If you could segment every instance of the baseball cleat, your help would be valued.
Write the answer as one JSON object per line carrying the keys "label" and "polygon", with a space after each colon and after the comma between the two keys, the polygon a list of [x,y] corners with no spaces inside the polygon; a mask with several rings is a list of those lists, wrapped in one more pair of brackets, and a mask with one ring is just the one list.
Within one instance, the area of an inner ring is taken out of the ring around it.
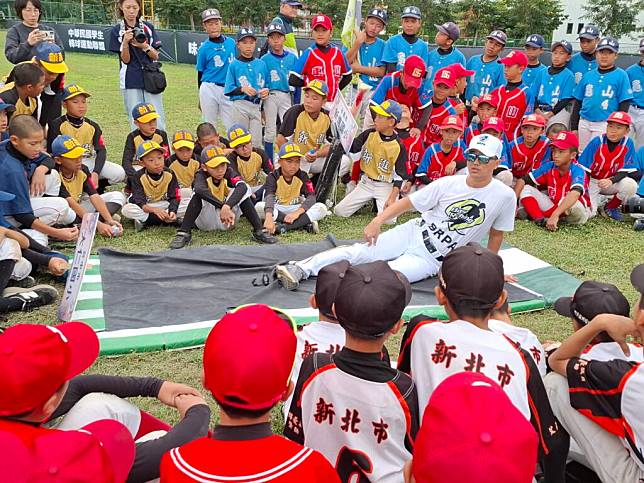
{"label": "baseball cleat", "polygon": [[191,243],[192,237],[191,233],[182,231],[178,231],[168,247],[171,249],[180,249]]}
{"label": "baseball cleat", "polygon": [[619,208],[607,208],[609,209],[604,209],[604,212],[606,216],[616,221],[624,221],[624,217]]}
{"label": "baseball cleat", "polygon": [[260,243],[269,244],[274,244],[278,242],[277,238],[268,233],[266,230],[256,230],[258,231],[253,231],[252,236],[254,240]]}
{"label": "baseball cleat", "polygon": [[644,219],[636,219],[633,225],[633,229],[636,231],[644,231]]}
{"label": "baseball cleat", "polygon": [[279,283],[285,288],[290,291],[295,291],[299,287],[300,281],[305,280],[307,277],[303,270],[294,263],[290,263],[285,265],[276,265],[275,270],[275,275]]}

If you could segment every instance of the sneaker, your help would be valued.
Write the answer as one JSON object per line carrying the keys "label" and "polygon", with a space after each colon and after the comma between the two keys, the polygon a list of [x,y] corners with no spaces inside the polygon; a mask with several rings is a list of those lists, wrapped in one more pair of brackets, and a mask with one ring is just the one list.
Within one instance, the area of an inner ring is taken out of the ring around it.
{"label": "sneaker", "polygon": [[21,305],[17,310],[24,311],[28,311],[33,309],[39,307],[51,304],[58,298],[58,292],[54,287],[43,285],[35,290],[18,293],[7,297],[9,300]]}
{"label": "sneaker", "polygon": [[287,233],[287,230],[285,224],[281,223],[277,223],[276,225],[275,234],[279,235],[283,235]]}
{"label": "sneaker", "polygon": [[32,292],[42,289],[49,289],[54,288],[49,285],[39,284],[28,288],[18,287],[7,287],[2,293],[2,297],[8,297],[14,295],[23,293]]}
{"label": "sneaker", "polygon": [[135,232],[137,232],[137,233],[142,231],[145,230],[146,227],[144,223],[139,220],[136,220],[135,218],[134,223]]}
{"label": "sneaker", "polygon": [[191,242],[192,238],[191,233],[182,231],[178,231],[176,235],[169,245],[170,249],[179,249],[183,248]]}
{"label": "sneaker", "polygon": [[260,243],[269,244],[274,244],[278,242],[277,238],[270,234],[265,230],[256,230],[258,231],[253,231],[252,236],[254,240]]}
{"label": "sneaker", "polygon": [[615,208],[612,208],[604,209],[604,214],[608,217],[614,220],[619,222],[624,221],[624,217],[622,213],[621,212],[619,207]]}
{"label": "sneaker", "polygon": [[294,263],[290,263],[285,265],[276,265],[275,270],[275,274],[278,281],[283,287],[290,291],[296,290],[299,286],[300,281],[305,280],[307,277],[304,271]]}
{"label": "sneaker", "polygon": [[633,225],[633,229],[636,231],[644,231],[644,219],[636,219]]}
{"label": "sneaker", "polygon": [[545,227],[547,223],[547,222],[546,218],[541,218],[533,220],[535,224],[536,225],[540,227]]}
{"label": "sneaker", "polygon": [[36,284],[34,277],[30,276],[28,276],[20,280],[9,280],[8,287],[13,287],[17,288],[26,289],[34,287]]}
{"label": "sneaker", "polygon": [[313,221],[305,226],[305,230],[309,233],[314,233],[316,234],[320,232],[319,225],[317,221]]}

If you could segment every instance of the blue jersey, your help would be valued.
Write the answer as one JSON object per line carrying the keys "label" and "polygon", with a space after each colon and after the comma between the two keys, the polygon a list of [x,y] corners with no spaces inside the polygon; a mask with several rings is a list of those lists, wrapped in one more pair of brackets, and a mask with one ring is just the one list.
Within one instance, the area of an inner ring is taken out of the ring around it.
{"label": "blue jersey", "polygon": [[426,77],[431,80],[437,71],[441,68],[446,67],[452,64],[459,63],[465,67],[466,61],[465,57],[461,51],[454,47],[448,54],[441,54],[440,50],[437,48],[428,53],[427,73]]}
{"label": "blue jersey", "polygon": [[224,87],[229,66],[235,58],[236,52],[236,45],[233,39],[222,35],[224,41],[219,43],[209,39],[202,43],[197,53],[197,57],[196,70],[202,73],[201,81],[204,82],[214,83]]}
{"label": "blue jersey", "polygon": [[637,150],[635,158],[635,164],[639,171],[643,175],[640,181],[638,190],[637,194],[644,197],[644,145]]}
{"label": "blue jersey", "polygon": [[630,66],[626,71],[630,82],[633,95],[633,104],[644,110],[644,66],[641,62]]}
{"label": "blue jersey", "polygon": [[573,74],[575,81],[575,83],[579,83],[585,74],[597,68],[597,63],[593,55],[589,60],[585,58],[581,52],[577,52],[579,53],[574,54],[571,59],[566,66]]}
{"label": "blue jersey", "polygon": [[581,102],[580,118],[593,122],[598,122],[605,121],[611,113],[617,111],[620,103],[633,98],[628,76],[624,70],[620,68],[616,68],[606,73],[600,73],[598,69],[592,71],[585,74],[577,86],[574,92],[574,98]]}
{"label": "blue jersey", "polygon": [[547,65],[546,67],[542,62],[534,66],[530,65],[527,66],[522,75],[522,79],[524,83],[530,87],[532,87],[535,81],[538,77],[543,71],[547,70]]}
{"label": "blue jersey", "polygon": [[19,214],[33,214],[33,210],[30,202],[29,181],[35,169],[42,164],[45,160],[49,159],[49,155],[41,154],[33,160],[29,160],[29,164],[25,165],[22,160],[16,158],[7,148],[11,142],[8,140],[0,143],[0,190],[14,194],[15,198],[13,200],[2,202],[2,213],[9,216]]}
{"label": "blue jersey", "polygon": [[[361,65],[367,67],[374,67],[382,65],[382,59],[385,48],[385,41],[377,37],[374,42],[370,44],[364,43],[359,47],[359,60]],[[359,76],[361,81],[373,88],[376,87],[382,78],[369,76],[365,74],[360,74]]]}
{"label": "blue jersey", "polygon": [[566,68],[557,73],[550,74],[547,68],[540,72],[534,82],[532,89],[533,94],[537,101],[537,106],[544,106],[549,105],[552,109],[561,100],[572,98],[574,90],[576,86],[572,72]]}
{"label": "blue jersey", "polygon": [[406,58],[412,55],[417,55],[422,58],[426,65],[428,64],[428,55],[429,51],[427,43],[418,37],[415,42],[411,44],[405,40],[402,34],[398,34],[389,38],[385,45],[381,61],[383,64],[388,63],[396,63],[396,69],[402,71]]}
{"label": "blue jersey", "polygon": [[477,55],[470,58],[467,62],[466,69],[475,71],[474,75],[468,78],[467,87],[465,93],[466,100],[469,101],[475,96],[480,97],[493,91],[505,83],[502,64],[498,63],[496,58],[489,62],[483,62],[482,55]]}
{"label": "blue jersey", "polygon": [[276,91],[289,92],[290,90],[288,81],[289,73],[293,68],[296,59],[295,55],[285,50],[281,56],[269,51],[268,53],[261,57],[261,59],[266,65],[268,72],[268,77],[266,85],[271,91]]}
{"label": "blue jersey", "polygon": [[268,70],[263,60],[259,59],[253,59],[250,61],[244,61],[236,59],[230,64],[224,88],[224,94],[230,97],[231,100],[247,100],[252,102],[259,103],[259,95],[250,97],[242,93],[234,92],[239,88],[249,86],[259,90],[267,86],[267,81],[269,77]]}

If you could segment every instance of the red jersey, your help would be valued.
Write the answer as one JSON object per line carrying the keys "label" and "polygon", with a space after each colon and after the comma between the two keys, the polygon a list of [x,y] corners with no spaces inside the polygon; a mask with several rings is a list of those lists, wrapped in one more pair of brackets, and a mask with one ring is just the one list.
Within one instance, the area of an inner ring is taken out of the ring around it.
{"label": "red jersey", "polygon": [[582,166],[575,162],[571,163],[570,168],[566,173],[561,174],[558,167],[551,161],[543,164],[535,170],[530,172],[528,176],[537,186],[543,186],[547,188],[548,195],[555,205],[558,205],[573,188],[578,188],[582,190],[582,194],[578,200],[586,207],[591,207],[588,189],[588,178]]}
{"label": "red jersey", "polygon": [[327,98],[328,102],[333,101],[338,90],[340,81],[343,76],[351,74],[352,71],[347,59],[340,49],[332,45],[323,50],[315,44],[304,51],[301,57],[297,59],[291,72],[303,79],[305,86],[310,81],[316,79],[323,81],[327,84],[329,91]]}
{"label": "red jersey", "polygon": [[[435,143],[440,142],[442,138],[440,134],[440,127],[445,119],[450,116],[458,116],[455,107],[460,103],[457,99],[449,98],[441,105],[433,104],[431,115],[423,134],[424,138],[423,140],[424,144],[428,146]],[[467,119],[463,118],[463,124],[466,124]]]}
{"label": "red jersey", "polygon": [[450,153],[445,153],[441,148],[441,143],[435,143],[427,148],[424,155],[421,163],[416,173],[417,181],[418,185],[422,183],[421,177],[426,176],[431,182],[440,178],[446,176],[446,167],[453,162],[457,163],[464,160],[464,154],[462,149],[459,145],[452,146]]}
{"label": "red jersey", "polygon": [[469,145],[473,137],[481,134],[481,130],[482,124],[480,123],[472,123],[465,129],[464,136],[464,141],[466,146],[470,146]]}
{"label": "red jersey", "polygon": [[[304,447],[281,436],[273,435],[270,431],[270,424],[267,428],[257,425],[249,426],[253,432],[260,431],[267,434],[255,435],[255,439],[215,439],[206,437],[198,439],[178,448],[174,448],[163,456],[160,468],[160,482],[177,482],[242,483],[279,482],[298,483],[302,482],[339,483],[338,475],[319,452]],[[232,433],[237,431],[225,427],[225,431]]]}
{"label": "red jersey", "polygon": [[507,86],[502,86],[493,91],[491,95],[495,96],[498,104],[496,116],[501,118],[505,124],[505,133],[509,141],[515,140],[516,132],[524,115],[533,113],[534,97],[528,85],[522,84],[508,91]]}
{"label": "red jersey", "polygon": [[511,142],[508,149],[509,153],[509,163],[514,177],[520,178],[526,175],[530,172],[538,168],[541,164],[550,160],[550,152],[548,139],[544,136],[540,136],[534,146],[528,147],[524,142],[523,137],[520,137]]}
{"label": "red jersey", "polygon": [[399,139],[407,151],[408,157],[407,173],[413,176],[416,172],[420,164],[425,149],[422,140],[422,136],[413,137],[409,135],[409,131],[399,131]]}
{"label": "red jersey", "polygon": [[424,82],[419,88],[410,88],[403,90],[400,84],[400,80],[402,75],[402,71],[397,71],[383,77],[383,78],[374,90],[370,100],[371,104],[380,104],[386,100],[396,100],[399,104],[407,106],[410,110],[412,117],[412,128],[418,120],[420,114],[420,110],[431,105],[431,90],[428,90]]}
{"label": "red jersey", "polygon": [[600,180],[610,178],[614,176],[619,172],[633,172],[637,170],[634,157],[635,148],[632,140],[626,136],[610,150],[608,141],[605,134],[601,136],[593,138],[581,154],[579,158],[579,162],[586,171],[590,173],[591,178]]}

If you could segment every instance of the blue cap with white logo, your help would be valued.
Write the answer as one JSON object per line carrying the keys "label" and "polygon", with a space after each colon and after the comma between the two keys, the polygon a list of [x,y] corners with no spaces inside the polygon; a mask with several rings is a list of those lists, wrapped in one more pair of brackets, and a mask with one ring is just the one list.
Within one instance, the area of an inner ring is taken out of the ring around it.
{"label": "blue cap with white logo", "polygon": [[283,35],[285,35],[285,31],[284,27],[282,23],[274,22],[268,25],[266,32],[267,36],[271,35],[273,33],[279,33]]}
{"label": "blue cap with white logo", "polygon": [[367,16],[367,18],[375,18],[381,20],[385,26],[388,20],[388,15],[386,11],[382,9],[375,8],[371,10],[370,10]]}
{"label": "blue cap with white logo", "polygon": [[572,54],[573,50],[573,47],[571,43],[566,40],[561,40],[557,41],[554,41],[551,45],[551,51],[560,46],[561,47],[569,54]]}
{"label": "blue cap with white logo", "polygon": [[545,43],[545,40],[543,36],[539,34],[531,34],[526,38],[525,45],[526,46],[527,46],[539,48],[543,48]]}
{"label": "blue cap with white logo", "polygon": [[401,18],[412,18],[421,19],[422,17],[421,11],[418,7],[414,6],[406,6],[403,10],[401,16]]}
{"label": "blue cap with white logo", "polygon": [[600,32],[598,27],[594,25],[590,24],[583,27],[583,29],[579,32],[578,39],[588,39],[592,40],[596,39],[600,36]]}
{"label": "blue cap with white logo", "polygon": [[245,38],[250,37],[257,39],[257,36],[254,31],[250,28],[243,27],[238,31],[236,39],[237,41],[238,42]]}
{"label": "blue cap with white logo", "polygon": [[605,50],[609,50],[615,53],[619,52],[619,43],[616,38],[610,37],[602,38],[597,47],[597,51]]}

